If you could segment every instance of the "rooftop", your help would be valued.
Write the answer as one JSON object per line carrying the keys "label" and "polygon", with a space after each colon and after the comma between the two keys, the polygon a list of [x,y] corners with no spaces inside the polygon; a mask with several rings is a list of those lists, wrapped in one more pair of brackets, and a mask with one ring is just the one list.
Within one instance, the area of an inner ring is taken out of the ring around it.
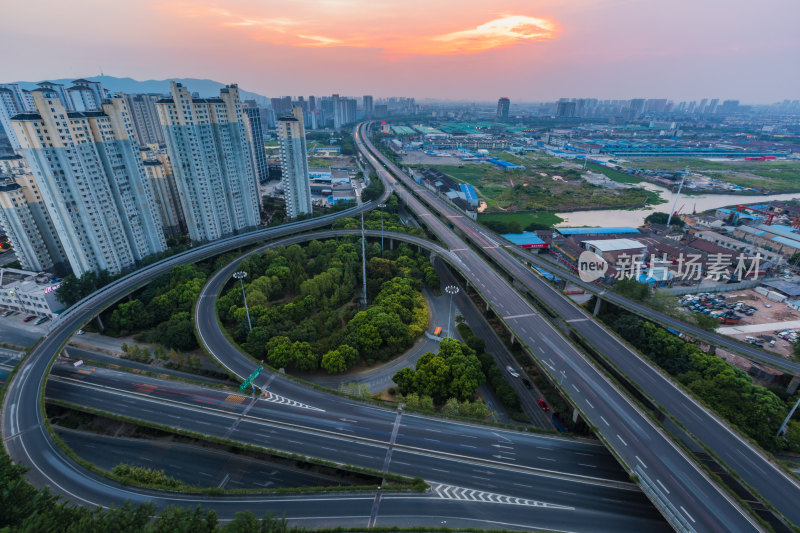
{"label": "rooftop", "polygon": [[585,244],[588,245],[601,252],[608,252],[622,250],[637,249],[646,248],[646,245],[632,239],[609,239],[605,240],[591,240],[581,241]]}
{"label": "rooftop", "polygon": [[590,235],[613,234],[638,234],[640,233],[638,229],[631,227],[587,227],[583,228],[561,227],[556,227],[556,231],[563,235]]}

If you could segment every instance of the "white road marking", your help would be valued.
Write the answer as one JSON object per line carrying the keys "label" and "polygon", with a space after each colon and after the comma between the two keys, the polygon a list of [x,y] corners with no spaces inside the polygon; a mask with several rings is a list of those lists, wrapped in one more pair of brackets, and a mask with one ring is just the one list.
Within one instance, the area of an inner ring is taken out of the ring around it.
{"label": "white road marking", "polygon": [[603,416],[600,416],[601,420],[608,426],[610,426],[610,425],[605,419]]}
{"label": "white road marking", "polygon": [[573,384],[571,385],[574,390],[579,393],[581,391]]}
{"label": "white road marking", "polygon": [[693,523],[696,523],[695,519],[689,514],[683,506],[680,506],[681,509],[686,515]]}
{"label": "white road marking", "polygon": [[444,499],[453,500],[510,505],[567,510],[574,510],[574,508],[566,506],[554,504],[536,500],[531,500],[510,496],[449,485],[435,483],[431,483],[432,492],[440,498]]}
{"label": "white road marking", "polygon": [[617,435],[618,439],[626,446],[627,446],[627,444],[618,433]]}
{"label": "white road marking", "polygon": [[646,464],[637,456],[635,454],[635,457],[640,464],[645,468],[648,468]]}
{"label": "white road marking", "polygon": [[665,486],[659,479],[656,479],[657,482],[667,494],[670,494],[670,492]]}
{"label": "white road marking", "polygon": [[588,400],[585,400],[586,402],[590,407],[590,408],[594,408],[593,404]]}

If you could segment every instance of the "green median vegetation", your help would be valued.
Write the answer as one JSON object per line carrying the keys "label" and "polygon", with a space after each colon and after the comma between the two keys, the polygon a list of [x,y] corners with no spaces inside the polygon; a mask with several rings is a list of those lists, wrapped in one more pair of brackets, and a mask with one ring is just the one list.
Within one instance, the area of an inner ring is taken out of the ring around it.
{"label": "green median vegetation", "polygon": [[609,305],[600,315],[601,319],[623,338],[648,357],[720,416],[770,452],[785,451],[800,452],[800,423],[790,419],[785,436],[776,437],[777,430],[800,395],[782,397],[766,387],[755,384],[750,376],[718,357],[705,353],[701,349],[654,324]]}
{"label": "green median vegetation", "polygon": [[361,361],[371,365],[378,361],[386,361],[408,349],[416,338],[424,332],[428,324],[427,305],[421,291],[425,281],[438,290],[439,280],[426,257],[412,252],[407,246],[401,245],[394,250],[385,250],[382,258],[379,244],[367,245],[367,292],[369,304],[366,310],[358,311],[361,292],[361,257],[359,240],[353,236],[341,240],[313,241],[303,247],[296,245],[272,249],[247,257],[240,268],[247,272],[249,282],[244,286],[253,330],[249,327],[240,284],[232,282],[217,301],[217,310],[221,321],[235,340],[255,359],[264,360],[273,367],[302,372],[312,372],[320,368],[330,373],[341,373]]}

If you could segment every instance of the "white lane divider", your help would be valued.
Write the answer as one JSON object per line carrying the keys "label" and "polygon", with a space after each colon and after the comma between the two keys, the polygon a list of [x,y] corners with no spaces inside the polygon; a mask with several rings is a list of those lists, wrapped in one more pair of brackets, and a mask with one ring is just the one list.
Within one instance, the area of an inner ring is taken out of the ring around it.
{"label": "white lane divider", "polygon": [[544,508],[567,510],[573,510],[576,508],[536,500],[532,500],[471,489],[449,485],[436,483],[431,483],[432,492],[440,499],[467,501],[508,505],[513,505]]}

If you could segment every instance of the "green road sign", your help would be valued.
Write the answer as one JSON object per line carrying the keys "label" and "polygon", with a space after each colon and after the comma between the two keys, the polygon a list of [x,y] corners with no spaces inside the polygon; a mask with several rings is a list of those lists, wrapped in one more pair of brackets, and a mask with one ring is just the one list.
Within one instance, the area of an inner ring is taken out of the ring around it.
{"label": "green road sign", "polygon": [[251,385],[253,381],[261,372],[263,368],[260,364],[254,371],[240,386],[240,391],[244,391],[247,387]]}

